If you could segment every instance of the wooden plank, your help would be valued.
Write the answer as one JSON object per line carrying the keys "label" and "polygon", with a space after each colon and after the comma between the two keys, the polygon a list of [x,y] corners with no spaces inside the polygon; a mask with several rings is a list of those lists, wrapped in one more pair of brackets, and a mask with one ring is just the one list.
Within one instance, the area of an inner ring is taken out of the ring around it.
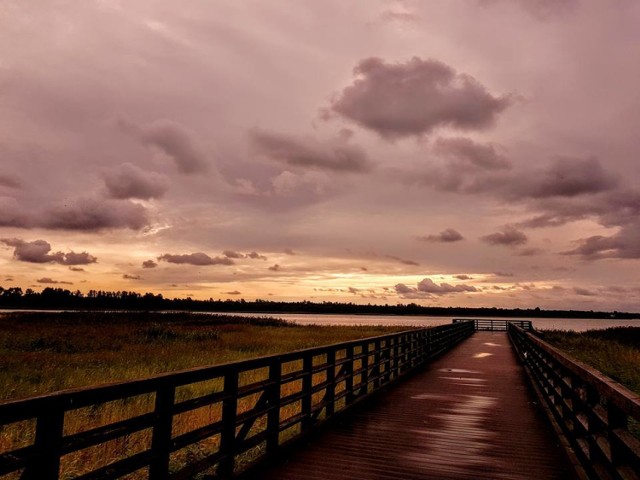
{"label": "wooden plank", "polygon": [[335,428],[324,431],[293,452],[285,461],[261,469],[259,478],[264,480],[381,479],[403,479],[422,480],[438,478],[457,479],[495,478],[526,479],[571,479],[572,471],[542,411],[533,403],[534,399],[526,386],[524,373],[504,333],[481,332],[476,334],[431,364],[426,371],[415,375],[350,415]]}

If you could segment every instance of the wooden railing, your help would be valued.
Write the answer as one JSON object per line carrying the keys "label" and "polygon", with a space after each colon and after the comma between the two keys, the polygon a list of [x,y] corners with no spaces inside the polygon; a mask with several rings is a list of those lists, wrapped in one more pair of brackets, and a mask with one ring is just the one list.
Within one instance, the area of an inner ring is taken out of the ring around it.
{"label": "wooden railing", "polygon": [[640,397],[592,368],[574,360],[534,335],[528,333],[512,323],[509,327],[509,335],[539,393],[543,398],[557,426],[566,439],[577,462],[580,476],[595,479],[640,479]]}
{"label": "wooden railing", "polygon": [[[60,478],[95,479],[119,478],[137,472],[136,478],[165,479],[188,479],[201,472],[213,473],[218,477],[230,477],[250,464],[274,452],[303,434],[454,345],[474,332],[472,321],[371,338],[215,366],[199,368],[127,382],[63,392],[0,404],[0,427],[2,435],[0,454],[0,478],[18,478],[22,480],[51,480]],[[118,406],[112,411],[130,411],[117,420],[99,414],[107,403]],[[196,426],[180,418],[196,412],[204,413]],[[10,431],[21,445],[6,445]],[[76,461],[70,470],[68,458],[79,454],[84,460]],[[71,421],[81,411],[88,424]],[[101,458],[106,451],[120,453],[114,458]],[[92,457],[86,451],[103,447]],[[140,437],[132,450],[134,435]]]}
{"label": "wooden railing", "polygon": [[476,331],[507,331],[508,324],[514,324],[527,331],[532,330],[532,322],[525,320],[506,320],[484,319],[453,319],[453,323],[473,321]]}

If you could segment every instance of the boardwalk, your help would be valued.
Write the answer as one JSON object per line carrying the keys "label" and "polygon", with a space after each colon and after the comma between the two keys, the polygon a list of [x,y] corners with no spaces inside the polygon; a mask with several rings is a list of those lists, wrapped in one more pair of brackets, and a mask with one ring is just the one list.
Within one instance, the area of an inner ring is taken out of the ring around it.
{"label": "boardwalk", "polygon": [[358,479],[376,480],[461,479],[572,479],[571,471],[551,429],[526,386],[524,374],[505,333],[478,332],[415,376],[376,399],[366,408],[358,410],[338,425],[314,437],[292,453],[289,458],[254,477],[266,480],[309,480]]}

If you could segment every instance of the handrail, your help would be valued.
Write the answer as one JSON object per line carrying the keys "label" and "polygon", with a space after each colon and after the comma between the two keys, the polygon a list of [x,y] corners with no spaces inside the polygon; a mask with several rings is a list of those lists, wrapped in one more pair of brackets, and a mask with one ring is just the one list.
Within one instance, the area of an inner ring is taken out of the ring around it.
{"label": "handrail", "polygon": [[[149,439],[146,447],[113,462],[76,475],[78,479],[119,478],[145,468],[151,480],[187,479],[198,473],[215,469],[217,477],[232,477],[249,463],[273,453],[310,430],[450,348],[474,332],[472,321],[408,331],[213,366],[202,367],[130,381],[64,391],[0,404],[0,429],[15,427],[19,422],[36,423],[30,434],[25,430],[21,436],[31,440],[27,446],[10,445],[0,452],[0,476],[22,471],[20,480],[58,480],[61,475],[61,460],[64,456],[113,441],[126,442],[129,435],[147,431]],[[149,406],[148,411],[99,425],[92,425],[81,431],[67,432],[68,418],[81,409],[98,409],[107,402],[131,402],[141,397]],[[207,424],[176,432],[176,417],[205,408],[218,412]],[[208,440],[199,459],[178,465],[171,463],[172,455]],[[184,399],[185,389],[193,388],[196,393]],[[242,464],[241,459],[248,451],[251,458]]]}
{"label": "handrail", "polygon": [[473,321],[475,326],[475,331],[507,331],[508,324],[514,324],[527,331],[533,330],[532,322],[528,320],[514,320],[492,319],[453,319],[453,323]]}
{"label": "handrail", "polygon": [[509,335],[514,346],[547,406],[580,465],[582,473],[591,479],[640,479],[640,439],[629,430],[634,427],[640,433],[640,396],[634,393],[592,368],[569,357],[561,351],[515,325],[510,324]]}

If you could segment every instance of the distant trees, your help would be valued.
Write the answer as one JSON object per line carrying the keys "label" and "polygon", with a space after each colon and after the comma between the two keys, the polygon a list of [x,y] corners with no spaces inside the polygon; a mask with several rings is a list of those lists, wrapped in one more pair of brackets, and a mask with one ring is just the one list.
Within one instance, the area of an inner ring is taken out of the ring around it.
{"label": "distant trees", "polygon": [[569,318],[619,318],[623,319],[640,318],[639,313],[550,310],[543,310],[538,307],[531,309],[518,309],[443,307],[433,307],[421,306],[415,303],[393,305],[361,304],[325,301],[316,303],[306,300],[295,302],[283,302],[258,299],[254,301],[222,299],[195,300],[191,298],[164,298],[162,294],[144,293],[129,291],[113,291],[91,290],[84,294],[80,290],[73,291],[61,288],[46,287],[39,293],[30,288],[24,291],[19,287],[4,288],[0,286],[0,308],[11,309],[107,310],[168,310],[269,313],[359,314],[396,315],[421,315],[451,317],[462,316],[494,317]]}

